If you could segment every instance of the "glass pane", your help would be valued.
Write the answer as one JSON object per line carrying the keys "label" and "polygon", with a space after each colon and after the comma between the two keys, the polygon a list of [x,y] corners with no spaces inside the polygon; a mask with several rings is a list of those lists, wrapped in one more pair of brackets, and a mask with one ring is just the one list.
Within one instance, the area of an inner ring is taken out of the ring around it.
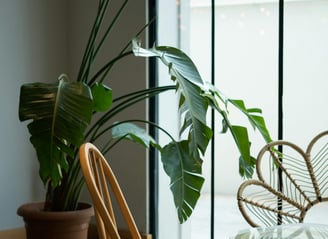
{"label": "glass pane", "polygon": [[[243,99],[247,107],[257,107],[261,108],[274,138],[277,126],[278,50],[278,1],[229,1],[217,0],[215,10],[215,26],[215,84],[227,97],[235,99]],[[215,205],[215,238],[226,238],[238,230],[249,226],[242,217],[237,206],[236,193],[242,180],[238,172],[238,162],[239,154],[230,135],[221,134],[221,118],[217,114],[215,126],[215,190],[216,194]],[[195,61],[203,78],[207,81],[211,81],[211,14],[210,1],[195,0],[190,3],[190,24],[188,33],[190,54]],[[210,186],[210,159],[208,156],[204,162],[204,174],[207,178],[203,193],[191,221],[191,239],[210,238],[210,202],[209,198]],[[253,155],[256,156],[259,150],[265,143],[259,134],[250,128]],[[232,108],[230,110],[235,124],[248,125],[247,120]]]}
{"label": "glass pane", "polygon": [[[215,84],[227,97],[235,99],[243,99],[247,107],[257,107],[262,109],[269,130],[273,139],[277,139],[278,115],[278,0],[215,0],[216,23],[215,36]],[[284,139],[288,140],[305,147],[313,136],[323,130],[327,130],[328,115],[325,105],[327,101],[327,83],[328,69],[325,65],[328,59],[328,52],[326,45],[328,38],[328,0],[285,0],[284,53]],[[215,209],[215,238],[226,238],[239,230],[249,226],[242,217],[237,207],[236,192],[243,179],[238,174],[238,160],[239,154],[230,135],[220,134],[221,119],[217,114],[215,128],[215,190],[216,194]],[[211,81],[211,0],[182,0],[176,2],[181,4],[180,8],[177,13],[178,18],[170,18],[176,22],[179,30],[177,36],[169,20],[163,22],[168,32],[162,32],[163,36],[171,39],[175,36],[179,46],[190,55],[197,65],[204,80]],[[190,221],[179,230],[178,237],[197,239],[210,238],[210,202],[209,198],[210,186],[210,148],[204,162],[204,174],[207,179],[199,202]],[[252,154],[256,157],[259,150],[265,143],[259,134],[250,128],[250,138],[252,142]],[[247,120],[232,109],[229,110],[233,116],[233,124],[248,124]]]}

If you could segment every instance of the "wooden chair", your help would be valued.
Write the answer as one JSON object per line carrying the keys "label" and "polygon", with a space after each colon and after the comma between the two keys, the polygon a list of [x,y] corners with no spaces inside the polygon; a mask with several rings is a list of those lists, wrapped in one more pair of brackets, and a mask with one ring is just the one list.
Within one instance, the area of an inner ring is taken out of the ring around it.
{"label": "wooden chair", "polygon": [[316,136],[309,144],[305,152],[299,146],[287,141],[275,141],[268,144],[259,152],[256,165],[256,171],[258,178],[245,181],[240,186],[237,195],[239,209],[246,220],[252,227],[263,226],[271,226],[292,223],[302,223],[308,211],[314,206],[322,202],[328,201],[328,131],[324,131]]}
{"label": "wooden chair", "polygon": [[141,235],[140,235],[134,220],[123,195],[117,180],[111,168],[102,154],[92,143],[85,143],[80,148],[79,155],[80,153],[80,160],[82,171],[94,205],[96,220],[97,222],[98,232],[100,239],[119,239],[121,238],[118,230],[110,196],[110,188],[115,197],[124,218],[126,222],[132,238],[135,239],[141,239]]}

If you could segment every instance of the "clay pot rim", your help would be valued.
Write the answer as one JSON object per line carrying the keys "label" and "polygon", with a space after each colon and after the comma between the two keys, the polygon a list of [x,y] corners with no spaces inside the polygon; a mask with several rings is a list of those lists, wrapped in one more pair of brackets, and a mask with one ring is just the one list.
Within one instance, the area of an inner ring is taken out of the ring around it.
{"label": "clay pot rim", "polygon": [[65,220],[70,220],[73,218],[80,217],[81,219],[90,217],[94,215],[94,210],[91,204],[83,202],[79,202],[79,207],[80,209],[72,211],[60,211],[62,212],[54,211],[45,211],[43,210],[44,202],[32,202],[30,203],[26,203],[20,206],[17,210],[17,214],[22,217],[25,218],[33,219],[52,220]]}

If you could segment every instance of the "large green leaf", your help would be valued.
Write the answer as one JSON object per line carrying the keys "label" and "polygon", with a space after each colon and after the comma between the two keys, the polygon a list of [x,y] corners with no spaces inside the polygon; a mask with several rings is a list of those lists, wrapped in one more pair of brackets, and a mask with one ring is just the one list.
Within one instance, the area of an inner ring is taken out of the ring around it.
{"label": "large green leaf", "polygon": [[191,59],[183,52],[179,49],[173,47],[159,46],[149,49],[141,48],[137,39],[133,39],[133,51],[136,56],[151,57],[158,57],[169,69],[169,73],[173,81],[176,81],[177,89],[181,94],[180,99],[179,110],[185,116],[184,123],[182,127],[181,134],[187,129],[189,129],[189,145],[192,151],[200,150],[204,153],[212,136],[212,131],[206,126],[206,115],[209,103],[207,98],[202,95],[205,85],[196,67]]}
{"label": "large green leaf", "polygon": [[192,60],[182,51],[173,47],[160,46],[149,49],[142,49],[138,41],[134,38],[133,43],[133,51],[136,56],[151,57],[157,57],[168,67],[171,78],[176,84],[177,90],[180,94],[179,107],[179,111],[183,119],[183,124],[180,130],[180,136],[189,129],[187,140],[178,143],[172,142],[164,147],[161,154],[163,164],[165,171],[171,180],[171,189],[173,193],[175,205],[177,209],[179,219],[182,224],[191,214],[194,207],[197,202],[204,179],[200,176],[201,172],[201,160],[199,154],[199,150],[203,155],[214,132],[206,125],[206,118],[209,102],[207,98],[203,96],[206,85],[202,80],[198,71]]}
{"label": "large green leaf", "polygon": [[170,186],[172,192],[174,196],[174,200],[178,215],[180,223],[182,223],[187,220],[190,216],[199,198],[204,179],[201,175],[201,169],[202,161],[199,157],[195,157],[192,152],[189,151],[188,141],[182,141],[180,142],[172,142],[164,147],[161,153],[161,157],[164,169],[166,173],[170,178],[171,181]]}
{"label": "large green leaf", "polygon": [[28,124],[28,128],[31,135],[30,139],[36,151],[40,165],[39,173],[41,178],[44,183],[51,181],[53,186],[60,184],[62,175],[62,170],[67,170],[69,165],[65,156],[74,157],[74,149],[78,148],[84,141],[84,132],[91,119],[93,103],[90,88],[84,84],[76,82],[67,82],[63,80],[59,80],[57,84],[34,83],[26,84],[21,87],[19,107],[19,117],[20,121],[33,120]]}
{"label": "large green leaf", "polygon": [[151,136],[142,128],[132,123],[128,122],[124,122],[122,123],[116,122],[113,127],[112,132],[112,137],[117,139],[118,138],[124,138],[133,142],[140,144],[148,149],[151,145],[156,147],[160,150],[161,148]]}

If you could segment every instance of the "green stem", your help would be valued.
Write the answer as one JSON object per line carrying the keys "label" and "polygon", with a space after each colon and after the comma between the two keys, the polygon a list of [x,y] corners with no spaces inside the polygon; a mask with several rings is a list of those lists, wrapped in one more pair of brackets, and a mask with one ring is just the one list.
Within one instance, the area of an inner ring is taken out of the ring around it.
{"label": "green stem", "polygon": [[87,62],[91,55],[91,51],[93,48],[103,19],[104,14],[109,2],[108,0],[103,0],[105,1],[99,1],[98,10],[97,15],[90,33],[88,41],[80,67],[77,79],[77,81],[82,81],[84,77],[84,74],[87,69],[85,69],[86,67]]}
{"label": "green stem", "polygon": [[118,11],[115,15],[113,19],[107,29],[99,43],[97,48],[96,49],[94,54],[93,57],[94,58],[96,57],[99,51],[102,47],[109,34],[118,20],[121,14],[126,6],[128,2],[128,0],[125,0]]}
{"label": "green stem", "polygon": [[102,81],[98,81],[101,83],[104,79],[108,72],[107,69],[112,67],[116,62],[125,57],[129,55],[132,55],[133,53],[134,52],[131,51],[127,52],[118,56],[111,60],[100,69],[87,83],[90,87],[98,78],[98,77],[104,73],[105,73],[105,76],[102,77]]}
{"label": "green stem", "polygon": [[114,103],[121,102],[118,104],[100,118],[93,125],[88,131],[86,134],[86,138],[90,136],[93,132],[91,139],[94,139],[95,134],[97,134],[98,129],[110,119],[120,112],[129,107],[145,99],[153,97],[163,92],[170,90],[175,90],[177,86],[173,85],[168,85],[170,86],[165,86],[152,88],[138,91],[127,94],[117,98],[112,102]]}
{"label": "green stem", "polygon": [[155,93],[154,95],[150,95],[140,96],[137,98],[130,98],[118,105],[108,112],[100,119],[98,120],[92,129],[90,129],[90,133],[93,129],[94,131],[94,132],[91,138],[92,140],[96,140],[99,136],[97,134],[99,129],[107,122],[113,117],[127,108],[139,102],[156,95]]}

